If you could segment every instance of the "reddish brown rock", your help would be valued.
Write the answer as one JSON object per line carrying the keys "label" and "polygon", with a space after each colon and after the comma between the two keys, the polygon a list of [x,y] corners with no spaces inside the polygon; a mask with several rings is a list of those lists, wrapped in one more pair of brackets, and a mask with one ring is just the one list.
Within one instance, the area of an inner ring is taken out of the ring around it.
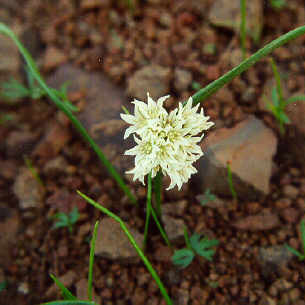
{"label": "reddish brown rock", "polygon": [[[135,249],[132,245],[121,227],[119,223],[111,218],[103,218],[100,223],[98,228],[96,244],[95,251],[95,255],[113,260],[118,260],[129,263],[134,263],[139,262],[139,257]],[[133,229],[127,226],[129,231],[135,239],[140,248],[142,246],[144,240],[143,235],[137,232]]]}
{"label": "reddish brown rock", "polygon": [[277,140],[272,131],[268,128],[259,120],[252,116],[230,129],[223,128],[210,133],[201,145],[205,155],[200,159],[198,169],[199,174],[194,176],[199,183],[202,189],[210,189],[212,193],[222,195],[231,195],[228,180],[227,162],[230,162],[233,184],[239,198],[254,199],[269,194],[269,181],[271,176],[272,164],[272,159],[276,151]]}
{"label": "reddish brown rock", "polygon": [[69,95],[80,91],[85,92],[84,103],[82,111],[76,114],[89,133],[100,147],[106,156],[116,167],[122,173],[133,166],[133,158],[128,156],[124,156],[124,151],[131,147],[132,140],[131,137],[124,142],[123,135],[127,125],[120,119],[120,115],[123,105],[130,109],[130,103],[124,94],[123,90],[110,82],[103,74],[88,72],[70,65],[65,65],[57,69],[53,75],[49,78],[48,83],[51,87],[59,88],[65,81],[69,81],[68,92]]}
{"label": "reddish brown rock", "polygon": [[259,231],[268,230],[278,227],[280,225],[280,221],[277,215],[275,214],[267,213],[264,213],[260,214],[246,217],[239,220],[234,223],[233,226],[241,230],[255,231]]}

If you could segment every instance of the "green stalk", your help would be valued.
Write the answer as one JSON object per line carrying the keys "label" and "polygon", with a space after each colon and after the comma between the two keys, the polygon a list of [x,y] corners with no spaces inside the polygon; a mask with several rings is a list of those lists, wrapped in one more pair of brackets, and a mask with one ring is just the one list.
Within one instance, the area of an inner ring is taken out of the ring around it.
{"label": "green stalk", "polygon": [[196,92],[192,97],[193,99],[193,106],[204,100],[210,96],[221,88],[226,84],[246,70],[252,66],[258,61],[276,49],[292,40],[297,38],[304,34],[305,34],[305,25],[292,30],[285,34],[274,40],[259,50],[236,67],[231,70],[205,87]]}
{"label": "green stalk", "polygon": [[151,214],[159,230],[161,235],[166,243],[169,247],[172,247],[167,235],[165,231],[160,223],[158,219],[158,217],[152,206],[151,202],[152,194],[152,187],[151,172],[148,176],[148,183],[147,200],[146,219],[145,225],[144,236],[144,241],[143,243],[144,247],[142,248],[145,248],[147,240],[148,232],[150,217]]}
{"label": "green stalk", "polygon": [[277,67],[273,58],[270,59],[270,60],[272,67],[272,68],[276,82],[276,87],[279,99],[280,105],[280,107],[283,107],[284,105],[284,101],[282,88],[281,83],[280,75],[278,71]]}
{"label": "green stalk", "polygon": [[158,171],[158,172],[155,178],[154,179],[154,188],[156,203],[156,208],[157,216],[161,219],[162,212],[161,207],[161,199],[162,181],[163,175],[161,171]]}
{"label": "green stalk", "polygon": [[98,227],[99,223],[97,220],[94,227],[93,235],[92,235],[90,251],[89,263],[88,282],[88,292],[87,290],[88,296],[88,300],[91,301],[92,301],[92,297],[93,293],[92,294],[93,289],[92,285],[93,279],[93,267],[94,263],[95,247],[97,232]]}
{"label": "green stalk", "polygon": [[42,305],[95,305],[95,303],[90,301],[73,300],[61,300],[57,301],[53,301],[41,304]]}
{"label": "green stalk", "polygon": [[122,229],[135,249],[147,268],[156,282],[165,300],[168,305],[173,305],[173,304],[170,298],[167,293],[165,288],[159,277],[154,269],[151,264],[145,256],[143,252],[140,248],[131,234],[128,230],[124,222],[116,215],[90,198],[85,195],[79,191],[77,191],[78,194],[85,199],[85,200],[96,208],[115,220],[119,223]]}
{"label": "green stalk", "polygon": [[185,241],[187,248],[193,251],[189,238],[187,228],[185,225],[184,230],[184,235]]}
{"label": "green stalk", "polygon": [[0,32],[6,35],[12,39],[18,48],[20,52],[23,56],[27,64],[29,70],[32,74],[38,83],[45,91],[50,98],[59,109],[65,113],[75,127],[85,140],[92,148],[98,156],[101,161],[105,166],[110,174],[116,181],[120,187],[128,197],[132,203],[136,204],[137,203],[136,199],[119,174],[109,160],[105,156],[99,147],[90,136],[79,120],[75,117],[67,106],[63,103],[60,100],[47,85],[42,78],[34,61],[29,53],[22,44],[13,32],[4,24],[0,22]]}
{"label": "green stalk", "polygon": [[241,17],[240,30],[241,48],[242,48],[243,60],[247,59],[246,58],[246,0],[240,0]]}
{"label": "green stalk", "polygon": [[151,205],[152,188],[151,173],[149,173],[148,176],[148,182],[147,197],[146,214],[146,219],[145,223],[144,236],[143,247],[145,250],[147,240],[149,224],[150,220],[150,216],[152,208]]}

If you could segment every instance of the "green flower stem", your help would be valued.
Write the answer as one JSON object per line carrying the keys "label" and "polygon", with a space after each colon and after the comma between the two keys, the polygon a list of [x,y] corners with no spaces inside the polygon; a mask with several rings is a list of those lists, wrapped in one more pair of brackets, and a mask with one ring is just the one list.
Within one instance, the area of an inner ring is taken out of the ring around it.
{"label": "green flower stem", "polygon": [[195,105],[204,100],[210,96],[221,88],[226,84],[246,70],[252,66],[258,61],[276,49],[292,40],[297,38],[305,34],[305,25],[292,30],[285,34],[274,40],[259,50],[250,57],[244,61],[236,67],[231,70],[205,87],[201,89],[192,96],[193,100],[193,104]]}
{"label": "green flower stem", "polygon": [[160,223],[158,219],[158,217],[152,206],[151,202],[152,194],[152,185],[151,172],[148,176],[148,183],[147,200],[146,219],[144,232],[144,236],[143,249],[144,247],[145,249],[147,240],[148,232],[150,217],[151,214],[159,230],[161,235],[169,247],[172,247],[167,235],[165,231]]}
{"label": "green flower stem", "polygon": [[151,204],[152,188],[152,184],[151,173],[149,173],[148,176],[148,180],[147,197],[146,214],[146,219],[145,224],[144,235],[143,248],[145,249],[147,241],[148,231],[150,219],[151,210],[152,210]]}
{"label": "green flower stem", "polygon": [[154,179],[154,188],[156,203],[156,208],[157,216],[161,219],[162,212],[161,207],[161,199],[162,181],[163,175],[161,171],[159,171]]}
{"label": "green flower stem", "polygon": [[246,58],[246,0],[240,0],[241,17],[240,30],[241,48],[242,48],[243,60],[247,59]]}
{"label": "green flower stem", "polygon": [[4,24],[0,22],[0,32],[6,35],[12,39],[16,45],[23,56],[27,64],[28,68],[39,84],[45,91],[58,108],[65,113],[75,127],[85,140],[92,148],[98,156],[107,169],[110,174],[116,181],[120,187],[128,197],[132,203],[136,204],[137,202],[135,197],[130,190],[114,167],[110,162],[105,156],[99,147],[90,136],[79,120],[75,117],[67,106],[63,103],[60,100],[54,93],[51,88],[49,88],[42,78],[34,61],[29,53],[22,44],[13,32]]}
{"label": "green flower stem", "polygon": [[118,222],[131,243],[146,266],[149,271],[156,282],[165,300],[168,305],[172,305],[173,304],[170,298],[167,293],[165,288],[156,272],[148,260],[145,256],[143,252],[140,248],[131,234],[128,230],[124,222],[116,215],[96,202],[79,191],[77,191],[78,194],[85,199],[85,200],[96,208],[104,213]]}
{"label": "green flower stem", "polygon": [[42,305],[95,305],[96,303],[89,301],[73,300],[61,300],[57,301],[53,301],[41,304]]}
{"label": "green flower stem", "polygon": [[92,289],[93,275],[93,267],[94,263],[95,247],[96,239],[99,222],[97,221],[95,224],[93,233],[91,241],[90,255],[89,262],[88,282],[88,300],[91,301],[92,301],[92,295],[93,287]]}
{"label": "green flower stem", "polygon": [[184,235],[185,241],[187,248],[193,251],[189,238],[188,233],[187,227],[185,225],[184,230]]}

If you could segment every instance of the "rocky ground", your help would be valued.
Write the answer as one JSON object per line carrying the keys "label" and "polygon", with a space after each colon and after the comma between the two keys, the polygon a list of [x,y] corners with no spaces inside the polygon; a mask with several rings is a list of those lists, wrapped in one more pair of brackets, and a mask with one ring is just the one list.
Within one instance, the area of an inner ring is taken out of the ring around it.
{"label": "rocky ground", "polygon": [[[139,242],[143,240],[146,189],[123,173],[132,166],[132,160],[121,154],[131,143],[122,139],[126,124],[119,117],[122,104],[131,110],[132,97],[145,100],[147,89],[154,98],[168,94],[172,95],[166,105],[169,110],[194,93],[197,83],[204,86],[238,64],[242,57],[238,35],[239,1],[161,0],[134,1],[135,8],[128,8],[127,1],[95,0],[68,1],[1,0],[0,21],[11,26],[32,54],[49,85],[58,88],[68,80],[69,100],[82,109],[77,115],[110,160],[125,177],[140,202],[140,208],[131,205],[93,153],[61,112],[47,99],[34,100],[24,99],[11,104],[1,99],[0,112],[11,115],[11,120],[0,125],[0,283],[7,281],[7,288],[0,293],[0,304],[37,304],[60,297],[48,274],[53,273],[80,298],[85,299],[89,254],[89,240],[95,220],[101,219],[97,243],[94,276],[95,298],[98,304],[165,305],[155,283],[116,223],[86,204],[76,193],[77,188],[121,217]],[[220,241],[212,263],[202,260],[194,261],[187,269],[179,270],[171,262],[172,251],[165,246],[160,236],[152,229],[146,254],[159,274],[175,304],[184,305],[214,304],[305,305],[305,265],[284,247],[285,242],[296,249],[302,250],[299,224],[305,213],[305,107],[302,101],[291,104],[286,112],[292,122],[281,136],[276,120],[267,109],[263,96],[270,97],[274,80],[270,62],[264,59],[203,103],[204,111],[216,124],[202,143],[205,154],[197,164],[198,172],[180,192],[173,190],[163,193],[163,220],[169,236],[177,249],[183,247],[183,228],[186,224],[190,232],[203,233]],[[248,29],[247,50],[250,55],[266,43],[305,23],[305,3],[301,0],[290,0],[285,8],[276,10],[266,1],[248,1]],[[274,51],[274,57],[283,78],[285,97],[305,93],[305,40],[304,36]],[[1,35],[0,53],[0,82],[12,76],[24,81],[23,64],[16,47]],[[81,213],[71,235],[66,228],[52,230],[52,215],[59,211],[70,212],[76,205]],[[231,162],[233,180],[238,196],[238,201],[232,200],[227,180],[227,162]],[[42,184],[35,178],[25,163],[24,156],[30,159],[39,174]],[[217,196],[215,200],[199,205],[207,188]]]}

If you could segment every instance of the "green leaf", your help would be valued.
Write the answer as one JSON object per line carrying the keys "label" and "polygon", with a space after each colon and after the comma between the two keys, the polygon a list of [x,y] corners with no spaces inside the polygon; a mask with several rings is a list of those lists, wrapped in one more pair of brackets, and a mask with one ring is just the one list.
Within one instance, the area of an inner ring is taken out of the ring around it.
{"label": "green leaf", "polygon": [[1,282],[0,285],[0,292],[1,292],[6,289],[7,285],[7,280],[6,282],[5,280]]}
{"label": "green leaf", "polygon": [[288,124],[290,123],[290,119],[288,117],[285,113],[281,111],[280,113],[279,111],[279,118],[283,123]]}
{"label": "green leaf", "polygon": [[60,213],[57,213],[53,216],[51,217],[53,218],[63,222],[67,223],[69,222],[69,218],[68,215],[62,212],[58,212]]}
{"label": "green leaf", "polygon": [[193,251],[189,249],[184,248],[184,249],[177,250],[172,257],[172,263],[181,268],[186,268],[192,261],[195,255]]}
{"label": "green leaf", "polygon": [[67,222],[63,222],[59,221],[55,223],[52,228],[55,229],[57,229],[63,227],[67,227],[68,225],[68,223]]}
{"label": "green leaf", "polygon": [[30,95],[30,91],[24,86],[16,80],[12,78],[10,81],[6,82],[4,82],[1,86],[2,91],[1,94],[2,97],[9,100],[15,100],[27,97]]}
{"label": "green leaf", "polygon": [[90,301],[73,300],[57,300],[59,301],[55,301],[39,304],[42,305],[95,305],[95,303]]}
{"label": "green leaf", "polygon": [[304,257],[305,255],[305,219],[302,219],[300,224],[301,236],[302,241],[303,245]]}
{"label": "green leaf", "polygon": [[50,276],[53,280],[57,286],[60,290],[62,295],[65,300],[77,300],[77,298],[62,284],[59,279],[57,279],[54,275],[50,274]]}
{"label": "green leaf", "polygon": [[199,255],[205,258],[210,261],[212,260],[212,256],[214,255],[215,251],[214,249],[208,249],[210,248],[218,245],[219,243],[219,241],[215,239],[209,240],[207,237],[200,239],[202,235],[195,233],[190,239],[191,244],[194,251]]}
{"label": "green leaf", "polygon": [[305,101],[305,95],[296,95],[298,96],[293,96],[289,98],[286,100],[286,104],[293,103],[299,101]]}
{"label": "green leaf", "polygon": [[204,197],[201,201],[200,199],[200,204],[203,206],[207,204],[208,202],[212,202],[215,201],[216,197],[215,195],[211,193],[210,189],[207,189],[204,194]]}
{"label": "green leaf", "polygon": [[272,101],[274,106],[277,107],[279,106],[279,98],[278,94],[277,89],[276,87],[273,87],[271,93]]}
{"label": "green leaf", "polygon": [[78,208],[75,206],[71,212],[70,211],[69,217],[70,221],[72,224],[76,223],[79,218],[80,214],[79,216]]}
{"label": "green leaf", "polygon": [[300,252],[286,244],[285,243],[285,247],[291,252],[299,258],[299,260],[304,260],[305,258],[305,256]]}

